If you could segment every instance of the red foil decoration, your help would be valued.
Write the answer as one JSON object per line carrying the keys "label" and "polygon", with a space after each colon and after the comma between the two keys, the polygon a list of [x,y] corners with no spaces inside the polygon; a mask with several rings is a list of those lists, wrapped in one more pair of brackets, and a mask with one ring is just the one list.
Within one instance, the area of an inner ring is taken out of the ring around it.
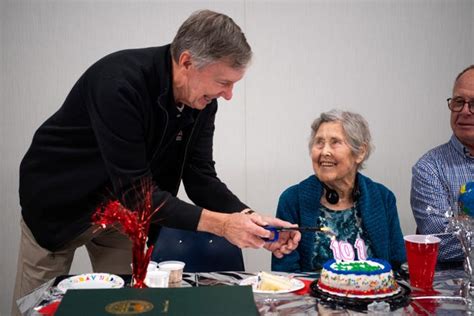
{"label": "red foil decoration", "polygon": [[152,208],[152,185],[148,182],[144,182],[141,187],[138,195],[144,200],[139,202],[140,206],[135,210],[129,210],[117,200],[111,200],[104,205],[100,206],[92,216],[93,223],[105,228],[116,223],[121,224],[121,230],[129,237],[132,242],[132,286],[135,288],[147,288],[144,282],[153,249],[153,245],[146,249],[146,243],[150,224],[152,216],[158,211],[161,205],[154,210]]}

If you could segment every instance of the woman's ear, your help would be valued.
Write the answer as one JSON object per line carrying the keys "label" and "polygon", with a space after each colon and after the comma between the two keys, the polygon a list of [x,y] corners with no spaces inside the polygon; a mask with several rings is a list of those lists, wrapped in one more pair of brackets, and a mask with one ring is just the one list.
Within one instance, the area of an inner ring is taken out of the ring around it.
{"label": "woman's ear", "polygon": [[359,164],[363,161],[366,155],[367,151],[367,146],[368,145],[364,144],[360,147],[360,150],[356,157],[356,163]]}

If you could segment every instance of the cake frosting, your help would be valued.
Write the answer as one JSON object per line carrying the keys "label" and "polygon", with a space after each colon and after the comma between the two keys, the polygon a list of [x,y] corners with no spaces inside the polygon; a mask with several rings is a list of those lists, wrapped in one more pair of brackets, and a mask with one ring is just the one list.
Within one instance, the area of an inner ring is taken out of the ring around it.
{"label": "cake frosting", "polygon": [[357,261],[342,261],[330,260],[323,265],[320,278],[318,282],[318,287],[323,291],[335,295],[349,297],[372,298],[384,297],[393,295],[399,292],[400,288],[394,278],[393,272],[389,263],[384,260],[369,258],[370,259]]}

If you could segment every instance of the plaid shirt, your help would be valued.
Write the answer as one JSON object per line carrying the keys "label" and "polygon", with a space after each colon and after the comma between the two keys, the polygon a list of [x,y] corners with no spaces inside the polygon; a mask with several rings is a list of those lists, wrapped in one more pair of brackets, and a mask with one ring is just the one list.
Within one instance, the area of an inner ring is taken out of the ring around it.
{"label": "plaid shirt", "polygon": [[[447,210],[457,210],[457,202],[461,185],[474,180],[474,158],[454,135],[453,135],[448,143],[436,147],[429,151],[419,159],[412,169],[411,206],[417,225],[418,232],[424,234],[443,233],[448,222],[445,214]],[[459,241],[455,236],[451,235],[440,236],[441,240],[438,259],[440,261],[460,261],[464,258]]]}

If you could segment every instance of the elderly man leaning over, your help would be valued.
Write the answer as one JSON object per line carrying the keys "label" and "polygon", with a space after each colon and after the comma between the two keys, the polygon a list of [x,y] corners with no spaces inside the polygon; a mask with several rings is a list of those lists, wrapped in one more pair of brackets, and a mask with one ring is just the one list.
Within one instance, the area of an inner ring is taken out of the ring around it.
{"label": "elderly man leaning over", "polygon": [[[80,246],[86,246],[94,270],[120,274],[130,273],[131,241],[113,229],[99,230],[91,225],[91,216],[103,198],[112,195],[126,205],[137,200],[136,186],[144,180],[153,180],[153,207],[163,205],[149,234],[155,233],[160,225],[190,230],[206,231],[224,237],[239,247],[265,247],[280,257],[296,248],[300,237],[299,233],[285,233],[277,242],[265,244],[261,237],[270,237],[270,232],[260,226],[265,225],[289,226],[293,224],[274,218],[264,217],[252,211],[243,203],[217,178],[213,158],[213,139],[218,98],[231,99],[234,86],[243,76],[253,53],[240,27],[228,16],[205,10],[192,14],[180,27],[171,45],[139,49],[129,49],[110,54],[92,65],[79,79],[58,111],[39,127],[20,167],[20,203],[22,208],[21,237],[17,276],[14,297],[18,298],[47,280],[62,274],[68,274],[75,251]],[[181,201],[176,197],[181,181],[194,205]]]}
{"label": "elderly man leaning over", "polygon": [[[424,234],[443,233],[448,222],[445,216],[446,211],[456,209],[461,185],[474,180],[474,64],[462,71],[455,79],[452,96],[447,99],[448,106],[451,112],[450,121],[453,134],[448,142],[432,149],[420,158],[412,169],[411,206],[419,233]],[[438,262],[454,262],[463,260],[463,254],[459,242],[454,235],[441,236],[441,241]]]}

